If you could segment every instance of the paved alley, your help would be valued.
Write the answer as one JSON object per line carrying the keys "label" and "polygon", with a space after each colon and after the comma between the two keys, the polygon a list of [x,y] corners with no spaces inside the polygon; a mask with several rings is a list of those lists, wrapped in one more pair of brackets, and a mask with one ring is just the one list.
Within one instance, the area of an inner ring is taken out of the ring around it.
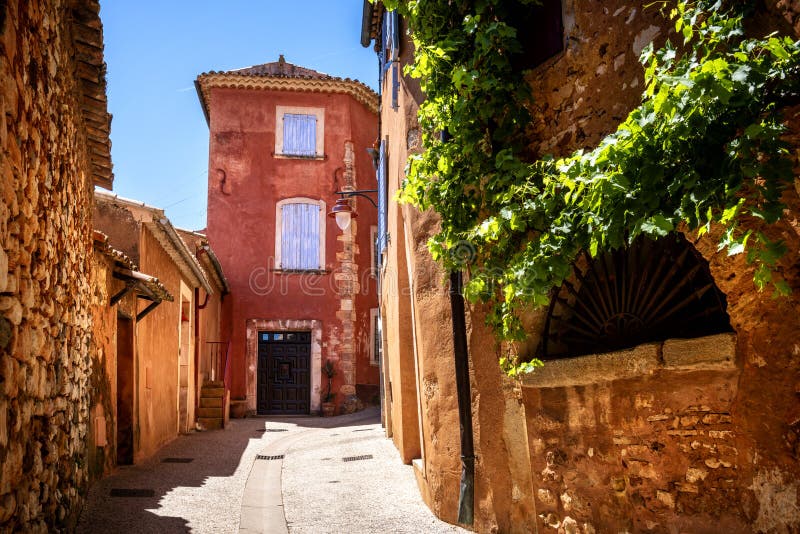
{"label": "paved alley", "polygon": [[256,533],[372,533],[376,532],[419,533],[466,532],[435,518],[421,500],[411,467],[402,464],[392,442],[384,437],[377,409],[372,408],[355,414],[327,419],[316,417],[290,418],[255,418],[231,420],[228,430],[196,433],[181,436],[164,448],[151,460],[140,465],[121,468],[92,487],[78,527],[80,533],[134,532],[149,533]]}

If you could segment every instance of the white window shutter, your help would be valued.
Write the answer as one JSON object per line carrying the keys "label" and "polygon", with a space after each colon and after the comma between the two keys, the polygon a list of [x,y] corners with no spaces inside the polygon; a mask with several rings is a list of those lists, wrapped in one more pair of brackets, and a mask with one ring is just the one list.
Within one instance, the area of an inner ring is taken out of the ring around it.
{"label": "white window shutter", "polygon": [[294,114],[287,113],[283,115],[283,153],[287,155],[316,156],[316,115]]}
{"label": "white window shutter", "polygon": [[320,208],[317,204],[297,203],[282,205],[281,254],[281,269],[302,270],[320,269],[320,247],[319,224]]}

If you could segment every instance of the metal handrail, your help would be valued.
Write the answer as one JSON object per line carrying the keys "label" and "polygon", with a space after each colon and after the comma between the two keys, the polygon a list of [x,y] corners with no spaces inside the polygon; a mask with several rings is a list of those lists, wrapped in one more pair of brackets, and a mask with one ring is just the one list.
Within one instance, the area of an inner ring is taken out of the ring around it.
{"label": "metal handrail", "polygon": [[231,372],[230,369],[230,350],[231,344],[228,340],[225,355],[225,361],[224,368],[223,381],[226,394],[230,389]]}

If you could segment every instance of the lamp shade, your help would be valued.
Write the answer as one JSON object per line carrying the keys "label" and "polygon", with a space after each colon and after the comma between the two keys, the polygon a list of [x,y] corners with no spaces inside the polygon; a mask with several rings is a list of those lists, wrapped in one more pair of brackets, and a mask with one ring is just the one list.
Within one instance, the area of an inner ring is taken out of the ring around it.
{"label": "lamp shade", "polygon": [[352,213],[343,211],[335,214],[335,218],[337,226],[343,231],[347,229],[350,226]]}
{"label": "lamp shade", "polygon": [[352,208],[347,198],[341,197],[335,204],[328,214],[329,217],[335,218],[337,226],[343,231],[347,229],[350,225],[352,218],[357,217],[357,213]]}

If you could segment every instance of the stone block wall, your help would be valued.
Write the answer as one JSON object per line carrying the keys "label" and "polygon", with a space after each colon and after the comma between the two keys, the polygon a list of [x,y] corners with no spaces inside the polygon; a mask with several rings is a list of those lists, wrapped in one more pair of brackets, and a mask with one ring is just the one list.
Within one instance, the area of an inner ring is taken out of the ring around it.
{"label": "stone block wall", "polygon": [[[523,383],[522,394],[539,531],[580,532],[628,531],[643,532],[790,532],[800,528],[797,457],[800,414],[798,365],[800,321],[800,247],[798,190],[789,190],[783,195],[788,207],[783,222],[768,228],[753,220],[745,224],[787,244],[788,251],[779,268],[794,290],[790,298],[773,299],[769,292],[758,293],[752,281],[753,269],[742,256],[730,257],[716,250],[717,235],[691,240],[707,261],[716,284],[726,296],[731,325],[736,334],[734,342],[692,343],[669,341],[662,345],[643,345],[628,355],[613,355],[613,370],[593,355],[548,364],[538,376]],[[672,30],[655,8],[643,9],[643,2],[565,2],[565,25],[569,41],[568,49],[529,75],[535,98],[532,149],[542,154],[566,155],[579,148],[591,148],[615,127],[639,101],[642,88],[642,68],[637,62],[638,52],[651,40],[661,43]],[[796,24],[796,2],[769,1],[756,20],[759,33]],[[785,109],[790,143],[800,147],[798,109]],[[542,327],[536,320],[531,328],[533,337],[539,337]]]}
{"label": "stone block wall", "polygon": [[67,529],[75,522],[87,483],[86,437],[89,406],[92,260],[91,193],[93,174],[84,119],[73,32],[73,18],[78,7],[99,27],[98,6],[93,2],[7,0],[0,3],[0,531],[46,532]]}

